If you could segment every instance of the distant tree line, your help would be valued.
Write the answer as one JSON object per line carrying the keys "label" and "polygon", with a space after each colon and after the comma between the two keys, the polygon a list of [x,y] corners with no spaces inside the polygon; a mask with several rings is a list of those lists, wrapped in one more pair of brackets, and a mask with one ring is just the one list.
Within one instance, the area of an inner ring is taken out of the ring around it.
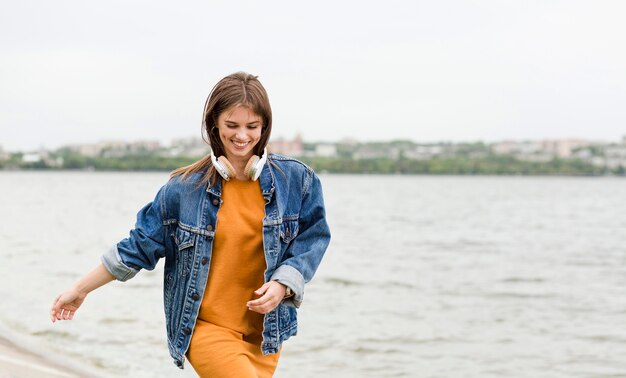
{"label": "distant tree line", "polygon": [[625,170],[621,167],[615,170],[610,170],[603,167],[599,167],[580,160],[565,160],[556,158],[545,162],[535,162],[519,160],[511,156],[499,155],[491,155],[486,157],[474,158],[453,157],[449,158],[434,158],[427,160],[413,160],[402,158],[396,160],[384,158],[380,159],[366,159],[358,160],[342,158],[303,158],[302,160],[318,172],[341,173],[367,173],[390,174],[426,174],[441,175],[445,174],[464,175],[567,175],[590,176],[613,174],[623,175]]}
{"label": "distant tree line", "polygon": [[[169,171],[179,167],[188,165],[196,161],[199,158],[181,156],[169,157],[150,152],[129,153],[123,156],[99,156],[95,157],[85,156],[67,149],[62,149],[52,154],[46,159],[35,162],[22,162],[22,154],[13,154],[7,161],[0,161],[0,169],[35,169],[78,170],[126,171]],[[61,163],[60,165],[56,163],[58,158]]]}
{"label": "distant tree line", "polygon": [[[304,157],[300,159],[318,172],[364,174],[372,173],[381,174],[424,174],[441,175],[445,174],[464,175],[575,175],[579,176],[626,175],[626,170],[622,167],[612,169],[596,166],[581,160],[565,160],[556,158],[544,162],[522,161],[512,156],[492,154],[484,157],[457,156],[444,158],[436,157],[426,160],[414,160],[401,157],[397,159],[386,158],[366,159],[355,159],[345,156],[332,158],[312,157]],[[113,157],[109,156],[87,157],[70,150],[59,150],[46,160],[28,163],[23,162],[20,154],[12,154],[8,160],[0,161],[0,169],[53,169],[123,171],[169,171],[179,167],[188,165],[198,160],[200,157],[170,157],[150,152],[143,152]],[[53,163],[61,160],[61,164]]]}

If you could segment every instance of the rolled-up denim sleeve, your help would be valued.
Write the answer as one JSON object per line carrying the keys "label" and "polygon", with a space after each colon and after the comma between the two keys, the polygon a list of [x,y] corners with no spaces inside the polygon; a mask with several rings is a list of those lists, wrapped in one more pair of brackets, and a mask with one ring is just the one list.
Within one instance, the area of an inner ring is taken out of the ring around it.
{"label": "rolled-up denim sleeve", "polygon": [[291,242],[285,253],[283,259],[273,274],[271,278],[289,287],[294,292],[294,296],[285,300],[286,305],[298,308],[302,303],[304,292],[304,285],[312,279],[325,253],[330,241],[330,230],[327,223],[322,190],[320,180],[311,170],[308,177],[308,185],[304,185],[306,189],[303,196],[299,220],[299,229],[298,234]]}
{"label": "rolled-up denim sleeve", "polygon": [[101,260],[109,272],[119,281],[125,281],[132,278],[142,269],[153,270],[159,259],[165,256],[165,231],[163,223],[165,209],[164,196],[166,185],[159,190],[154,200],[143,207],[138,213],[135,228],[130,231],[129,237],[122,240],[102,255]]}

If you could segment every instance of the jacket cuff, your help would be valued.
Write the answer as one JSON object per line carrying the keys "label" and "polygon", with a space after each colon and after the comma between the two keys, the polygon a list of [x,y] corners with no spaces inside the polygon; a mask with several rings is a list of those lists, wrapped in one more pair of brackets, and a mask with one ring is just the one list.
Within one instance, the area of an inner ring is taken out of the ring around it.
{"label": "jacket cuff", "polygon": [[286,305],[299,308],[302,302],[304,293],[304,279],[301,273],[290,265],[285,264],[278,267],[274,272],[271,279],[289,287],[294,294],[294,296],[283,301]]}
{"label": "jacket cuff", "polygon": [[116,244],[101,256],[101,260],[105,267],[117,280],[122,281],[126,281],[134,277],[138,272],[138,270],[130,267],[123,263]]}

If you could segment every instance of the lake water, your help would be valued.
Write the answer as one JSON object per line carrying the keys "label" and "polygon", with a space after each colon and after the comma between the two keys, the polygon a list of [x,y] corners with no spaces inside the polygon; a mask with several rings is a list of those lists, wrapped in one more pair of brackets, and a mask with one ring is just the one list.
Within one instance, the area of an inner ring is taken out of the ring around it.
{"label": "lake water", "polygon": [[[300,333],[285,343],[276,377],[626,377],[626,179],[609,178],[458,177],[321,175],[333,240],[314,280],[307,286],[305,300],[299,312]],[[102,377],[193,377],[191,366],[180,372],[168,356],[162,302],[162,262],[153,272],[143,272],[127,283],[115,282],[89,295],[73,321],[51,324],[47,315],[53,298],[98,263],[100,254],[129,233],[137,212],[168,178],[162,173],[13,172],[0,172],[0,252],[1,256],[0,325],[40,347],[94,368]]]}

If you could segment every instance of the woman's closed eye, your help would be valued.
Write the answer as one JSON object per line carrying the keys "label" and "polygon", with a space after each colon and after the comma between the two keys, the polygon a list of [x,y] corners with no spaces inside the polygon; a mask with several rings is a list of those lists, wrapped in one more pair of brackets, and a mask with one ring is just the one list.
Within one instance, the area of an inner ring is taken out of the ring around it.
{"label": "woman's closed eye", "polygon": [[[230,129],[235,129],[239,128],[239,125],[233,124],[226,124],[226,126]],[[251,124],[246,126],[247,128],[253,130],[251,129],[255,129],[260,126],[257,124]]]}

